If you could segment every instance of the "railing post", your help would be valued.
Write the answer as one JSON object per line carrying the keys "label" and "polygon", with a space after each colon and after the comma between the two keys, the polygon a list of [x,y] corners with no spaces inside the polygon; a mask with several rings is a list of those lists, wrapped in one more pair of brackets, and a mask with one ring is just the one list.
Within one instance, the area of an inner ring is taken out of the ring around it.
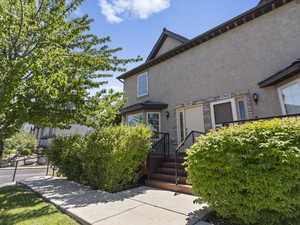
{"label": "railing post", "polygon": [[18,165],[18,161],[16,161],[16,163],[13,176],[12,182],[16,181],[15,180],[16,173]]}
{"label": "railing post", "polygon": [[164,133],[164,142],[163,146],[164,156],[164,160],[166,160],[166,136]]}
{"label": "railing post", "polygon": [[195,136],[193,131],[192,133],[192,142],[194,145],[195,141]]}
{"label": "railing post", "polygon": [[55,166],[52,167],[53,173],[52,171],[52,176],[54,176],[55,170]]}
{"label": "railing post", "polygon": [[46,176],[48,176],[50,163],[48,157],[47,159],[47,165]]}

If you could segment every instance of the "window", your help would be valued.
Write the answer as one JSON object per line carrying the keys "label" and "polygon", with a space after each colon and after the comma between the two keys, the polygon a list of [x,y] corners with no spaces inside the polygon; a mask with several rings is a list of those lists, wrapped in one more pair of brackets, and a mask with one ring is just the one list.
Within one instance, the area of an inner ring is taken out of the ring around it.
{"label": "window", "polygon": [[138,113],[136,114],[128,115],[127,118],[127,122],[129,126],[136,126],[140,124],[144,124],[144,114],[142,113]]}
{"label": "window", "polygon": [[148,95],[148,75],[149,74],[145,73],[140,75],[137,77],[137,96],[140,97]]}
{"label": "window", "polygon": [[239,113],[239,119],[242,120],[246,120],[246,111],[245,102],[243,100],[239,100],[241,101],[238,101]]}
{"label": "window", "polygon": [[225,122],[227,122],[237,120],[237,114],[236,107],[234,99],[226,99],[228,100],[223,100],[216,102],[211,103],[211,114],[212,124],[213,128],[217,127],[221,125]]}
{"label": "window", "polygon": [[147,124],[151,129],[151,130],[155,132],[159,132],[160,130],[160,113],[158,112],[148,112],[147,115]]}
{"label": "window", "polygon": [[279,92],[280,96],[282,109],[284,114],[295,114],[300,113],[300,80],[297,80],[297,81],[290,83],[279,88]]}

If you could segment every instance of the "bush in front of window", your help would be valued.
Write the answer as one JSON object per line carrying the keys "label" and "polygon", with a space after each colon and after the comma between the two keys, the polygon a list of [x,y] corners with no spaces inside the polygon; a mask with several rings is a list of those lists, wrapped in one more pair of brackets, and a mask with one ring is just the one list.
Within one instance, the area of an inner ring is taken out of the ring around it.
{"label": "bush in front of window", "polygon": [[141,175],[141,169],[145,162],[151,146],[150,138],[153,135],[151,130],[143,125],[136,126],[138,127],[120,126],[108,127],[93,131],[82,137],[78,135],[64,136],[59,136],[55,138],[48,152],[48,157],[51,163],[59,169],[59,173],[65,176],[69,179],[77,182],[86,184],[94,188],[110,192],[117,192],[135,186]]}
{"label": "bush in front of window", "polygon": [[234,222],[238,224],[254,224],[273,225],[278,224],[293,225],[300,224],[300,121],[293,119],[283,119],[285,120],[273,119],[275,120],[249,123],[239,126],[219,129],[199,138],[197,143],[188,150],[188,155],[186,164],[189,176],[188,180],[193,186],[193,192],[200,197],[196,202],[207,202],[212,210],[214,210],[222,217],[229,218]]}
{"label": "bush in front of window", "polygon": [[108,127],[94,132],[88,135],[87,140],[87,146],[83,158],[85,171],[88,184],[93,187],[102,190],[110,192],[116,192],[130,188],[136,184],[141,175],[141,167],[144,163],[151,147],[151,143],[150,139],[152,135],[150,129],[142,125],[136,127],[124,126]]}

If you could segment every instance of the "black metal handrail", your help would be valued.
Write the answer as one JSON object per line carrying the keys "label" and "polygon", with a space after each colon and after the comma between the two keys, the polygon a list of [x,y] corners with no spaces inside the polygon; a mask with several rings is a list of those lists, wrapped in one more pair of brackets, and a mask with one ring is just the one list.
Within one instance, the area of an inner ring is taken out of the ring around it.
{"label": "black metal handrail", "polygon": [[296,117],[294,118],[300,117],[300,113],[298,113],[296,114],[281,115],[275,116],[266,117],[251,119],[245,120],[241,120],[231,121],[223,122],[222,125],[224,127],[232,125],[240,125],[245,123],[258,121],[263,120],[271,120],[276,118],[281,119],[288,118],[292,118]]}
{"label": "black metal handrail", "polygon": [[[194,131],[190,131],[189,133],[184,139],[178,146],[176,149],[175,154],[175,179],[176,185],[178,185],[179,175],[178,177],[179,173],[178,170],[179,170],[177,162],[178,160],[178,154],[181,153],[185,153],[186,149],[192,145],[196,142],[196,136],[199,137],[197,136],[205,135],[205,133],[200,131],[198,131],[192,130]],[[189,140],[191,136],[192,138],[192,144],[189,146],[185,148],[183,148],[188,140]],[[184,149],[183,150],[183,151],[180,150]]]}
{"label": "black metal handrail", "polygon": [[[37,155],[39,156],[31,157],[30,157],[26,159],[18,159],[11,161],[11,164],[14,165],[14,170],[12,178],[12,182],[16,181],[15,180],[16,175],[18,168],[18,166],[19,162],[23,161],[30,160],[38,159],[42,157],[47,157],[46,155]],[[49,169],[51,166],[49,161],[48,158],[47,159],[47,164],[46,173],[46,177],[49,173]],[[52,176],[54,176],[54,173],[56,168],[53,165],[52,167]]]}
{"label": "black metal handrail", "polygon": [[[169,154],[170,144],[169,137],[169,133],[158,132],[154,132],[154,134],[152,138],[152,147],[149,155],[148,166],[148,178],[149,180],[151,176],[153,171],[155,171],[155,170],[161,162],[161,161],[166,159],[167,158]],[[158,156],[157,161],[155,164],[151,162],[151,157],[153,157],[154,156]],[[158,136],[159,138],[156,137]]]}

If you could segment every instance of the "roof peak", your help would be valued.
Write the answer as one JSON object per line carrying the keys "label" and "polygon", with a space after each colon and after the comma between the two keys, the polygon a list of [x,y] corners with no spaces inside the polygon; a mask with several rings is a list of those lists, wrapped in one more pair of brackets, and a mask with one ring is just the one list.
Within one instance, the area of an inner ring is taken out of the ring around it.
{"label": "roof peak", "polygon": [[173,38],[174,39],[182,43],[183,44],[189,41],[189,39],[183,36],[171,31],[164,27],[160,36],[158,40],[151,51],[146,61],[148,61],[152,59],[156,56],[167,37]]}

